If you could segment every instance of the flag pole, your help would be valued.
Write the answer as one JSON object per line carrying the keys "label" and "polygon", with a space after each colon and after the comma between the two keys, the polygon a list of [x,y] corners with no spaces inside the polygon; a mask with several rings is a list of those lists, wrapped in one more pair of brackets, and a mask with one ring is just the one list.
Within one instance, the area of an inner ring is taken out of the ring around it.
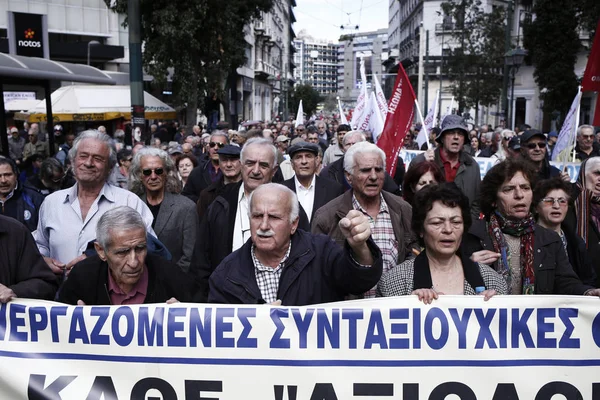
{"label": "flag pole", "polygon": [[579,126],[580,116],[580,109],[581,97],[580,95],[582,87],[578,86],[578,94],[579,99],[577,103],[577,108],[575,117],[574,130],[573,141],[573,145],[572,162],[576,162],[576,144],[577,130]]}
{"label": "flag pole", "polygon": [[[414,103],[416,107],[418,116],[419,116],[421,123],[422,126],[421,129],[426,129],[425,126],[425,122],[420,109],[417,98],[414,102]],[[427,136],[427,148],[429,149],[431,148],[431,144],[429,138],[428,132],[426,132]]]}

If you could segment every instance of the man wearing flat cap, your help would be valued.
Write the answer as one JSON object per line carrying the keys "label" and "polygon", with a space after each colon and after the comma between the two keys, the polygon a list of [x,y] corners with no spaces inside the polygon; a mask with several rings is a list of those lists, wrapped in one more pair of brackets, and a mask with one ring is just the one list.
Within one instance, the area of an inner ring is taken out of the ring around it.
{"label": "man wearing flat cap", "polygon": [[291,146],[288,150],[295,176],[282,183],[295,193],[310,222],[318,209],[332,200],[344,193],[344,189],[342,185],[329,179],[315,175],[319,164],[319,145],[313,143],[301,142]]}
{"label": "man wearing flat cap", "polygon": [[240,182],[242,178],[241,175],[241,166],[240,157],[241,149],[239,146],[231,145],[227,145],[217,151],[219,158],[219,164],[223,174],[220,179],[209,186],[201,192],[197,205],[197,210],[200,220],[212,202],[223,192],[223,188],[228,184]]}
{"label": "man wearing flat cap", "polygon": [[437,135],[436,140],[440,145],[434,150],[430,150],[415,157],[410,164],[409,169],[426,160],[435,162],[443,171],[447,182],[454,182],[463,192],[468,197],[473,215],[479,216],[479,188],[481,180],[480,169],[479,164],[466,152],[462,150],[468,138],[468,129],[462,117],[458,115],[447,115],[442,122],[440,133]]}
{"label": "man wearing flat cap", "polygon": [[547,179],[560,176],[563,180],[570,181],[568,173],[561,174],[560,170],[555,167],[550,165],[547,155],[547,143],[546,136],[540,131],[536,129],[527,129],[520,137],[520,149],[522,158],[530,163],[538,173],[537,178],[540,180]]}

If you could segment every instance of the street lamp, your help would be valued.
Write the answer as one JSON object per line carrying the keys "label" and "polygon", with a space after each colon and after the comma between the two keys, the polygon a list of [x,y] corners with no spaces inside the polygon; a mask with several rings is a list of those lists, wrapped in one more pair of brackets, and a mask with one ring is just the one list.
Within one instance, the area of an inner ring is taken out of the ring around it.
{"label": "street lamp", "polygon": [[[510,67],[511,85],[511,95],[510,99],[509,112],[507,120],[507,124],[509,123],[513,126],[514,100],[514,95],[515,77],[518,70],[523,63],[526,55],[528,54],[527,51],[521,48],[516,48],[505,53],[505,65]],[[511,128],[508,125],[507,128]]]}
{"label": "street lamp", "polygon": [[100,42],[95,40],[90,40],[92,41],[88,42],[87,49],[87,64],[89,67],[90,63],[90,52],[91,46],[94,46],[102,44]]}

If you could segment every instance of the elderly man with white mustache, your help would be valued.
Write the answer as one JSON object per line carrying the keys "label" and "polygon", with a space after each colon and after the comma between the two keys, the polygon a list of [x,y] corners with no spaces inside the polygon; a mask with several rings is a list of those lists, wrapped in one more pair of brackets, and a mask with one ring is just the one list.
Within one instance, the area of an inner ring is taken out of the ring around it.
{"label": "elderly man with white mustache", "polygon": [[239,304],[281,304],[287,306],[297,306],[339,301],[349,294],[361,294],[377,284],[382,273],[383,262],[381,252],[372,239],[369,221],[360,211],[352,210],[338,223],[346,239],[344,247],[338,245],[328,236],[311,234],[298,228],[299,214],[299,204],[295,193],[283,185],[269,183],[262,185],[252,192],[249,199],[249,211],[251,238],[240,248],[224,259],[211,276],[209,282],[210,289],[208,299],[212,303]]}

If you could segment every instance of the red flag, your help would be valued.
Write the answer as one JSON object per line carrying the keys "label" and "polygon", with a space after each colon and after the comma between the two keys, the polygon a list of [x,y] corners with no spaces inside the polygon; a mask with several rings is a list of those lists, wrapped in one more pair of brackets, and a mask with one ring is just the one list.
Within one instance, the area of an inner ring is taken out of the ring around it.
{"label": "red flag", "polygon": [[416,97],[412,87],[404,69],[400,63],[393,92],[388,103],[388,111],[383,131],[378,139],[377,144],[386,154],[386,158],[387,172],[393,177],[396,170],[398,159],[398,155],[403,145],[404,140],[411,127],[414,115],[414,104]]}
{"label": "red flag", "polygon": [[596,92],[600,91],[600,21],[599,19],[594,40],[587,64],[582,83],[582,91],[594,91]]}

